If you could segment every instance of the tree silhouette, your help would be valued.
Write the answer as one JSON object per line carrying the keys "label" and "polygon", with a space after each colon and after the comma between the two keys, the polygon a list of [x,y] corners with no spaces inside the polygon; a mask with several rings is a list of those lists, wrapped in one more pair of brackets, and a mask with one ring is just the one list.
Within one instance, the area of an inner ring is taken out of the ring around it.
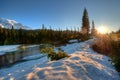
{"label": "tree silhouette", "polygon": [[90,32],[89,27],[90,29],[89,23],[89,19],[87,9],[85,8],[83,13],[82,22],[82,33],[85,34],[89,34],[89,30]]}
{"label": "tree silhouette", "polygon": [[23,31],[21,27],[18,31],[18,40],[19,38],[18,42],[20,43],[23,43]]}
{"label": "tree silhouette", "polygon": [[11,40],[14,41],[15,39],[15,33],[13,25],[12,24],[11,33]]}
{"label": "tree silhouette", "polygon": [[92,21],[92,24],[91,35],[95,35],[96,33],[95,24],[94,26],[94,21]]}

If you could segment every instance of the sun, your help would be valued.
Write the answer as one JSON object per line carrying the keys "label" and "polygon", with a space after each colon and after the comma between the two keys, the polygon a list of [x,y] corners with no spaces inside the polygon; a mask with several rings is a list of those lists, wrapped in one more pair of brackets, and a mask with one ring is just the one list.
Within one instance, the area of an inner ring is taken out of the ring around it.
{"label": "sun", "polygon": [[104,26],[99,26],[101,27],[97,27],[99,28],[97,29],[99,33],[103,34],[108,33],[108,29]]}

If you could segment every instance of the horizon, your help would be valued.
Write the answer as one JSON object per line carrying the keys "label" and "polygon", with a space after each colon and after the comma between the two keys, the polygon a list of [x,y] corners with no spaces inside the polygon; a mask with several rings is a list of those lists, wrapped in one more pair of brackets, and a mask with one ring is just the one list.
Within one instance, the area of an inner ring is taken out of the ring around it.
{"label": "horizon", "polygon": [[92,20],[94,20],[95,24],[95,27],[98,28],[101,26],[104,26],[110,30],[108,31],[115,31],[119,29],[120,27],[120,22],[119,24],[120,19],[120,15],[119,17],[120,12],[119,7],[120,7],[119,3],[120,1],[118,0],[110,0],[109,2],[106,0],[95,1],[95,0],[88,1],[86,0],[74,0],[76,1],[70,0],[65,0],[67,1],[61,0],[23,0],[19,1],[13,0],[1,0],[0,7],[0,9],[2,13],[0,13],[0,17],[3,18],[14,20],[23,24],[24,25],[29,26],[33,29],[38,29],[42,28],[42,25],[43,23],[48,30],[50,26],[55,30],[60,28],[64,30],[64,29],[68,28],[69,29],[76,27],[79,27],[81,30],[83,12],[85,7],[87,8],[89,18],[90,26],[90,28],[92,24]]}

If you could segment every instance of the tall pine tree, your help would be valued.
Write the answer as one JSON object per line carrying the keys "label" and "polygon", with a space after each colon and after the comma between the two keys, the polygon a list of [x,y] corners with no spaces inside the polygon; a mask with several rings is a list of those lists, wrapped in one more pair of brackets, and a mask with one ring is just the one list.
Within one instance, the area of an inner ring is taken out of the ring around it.
{"label": "tall pine tree", "polygon": [[15,33],[13,25],[12,24],[11,33],[11,39],[13,43],[15,40]]}
{"label": "tall pine tree", "polygon": [[83,13],[82,22],[82,33],[85,34],[89,34],[90,29],[88,28],[90,28],[89,23],[89,19],[87,9],[85,8]]}
{"label": "tall pine tree", "polygon": [[91,34],[94,35],[95,35],[96,31],[95,28],[94,21],[92,21],[92,25]]}
{"label": "tall pine tree", "polygon": [[0,44],[4,45],[3,44],[3,36],[4,38],[3,33],[3,29],[1,25],[0,26]]}
{"label": "tall pine tree", "polygon": [[19,43],[23,43],[23,31],[21,27],[18,31],[18,36],[19,40],[18,41]]}

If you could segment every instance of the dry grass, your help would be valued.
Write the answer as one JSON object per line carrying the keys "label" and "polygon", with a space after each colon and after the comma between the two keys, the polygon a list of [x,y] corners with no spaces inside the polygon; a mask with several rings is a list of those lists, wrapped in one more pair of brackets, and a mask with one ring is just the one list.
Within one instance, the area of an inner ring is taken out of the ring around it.
{"label": "dry grass", "polygon": [[[111,57],[112,61],[114,64],[117,70],[120,71],[120,41],[117,33],[116,35],[114,34],[110,34],[108,35],[99,35],[97,36],[99,40],[97,42],[94,46],[93,44],[93,49],[99,53],[106,55],[110,57]],[[114,38],[115,36],[115,40]]]}

